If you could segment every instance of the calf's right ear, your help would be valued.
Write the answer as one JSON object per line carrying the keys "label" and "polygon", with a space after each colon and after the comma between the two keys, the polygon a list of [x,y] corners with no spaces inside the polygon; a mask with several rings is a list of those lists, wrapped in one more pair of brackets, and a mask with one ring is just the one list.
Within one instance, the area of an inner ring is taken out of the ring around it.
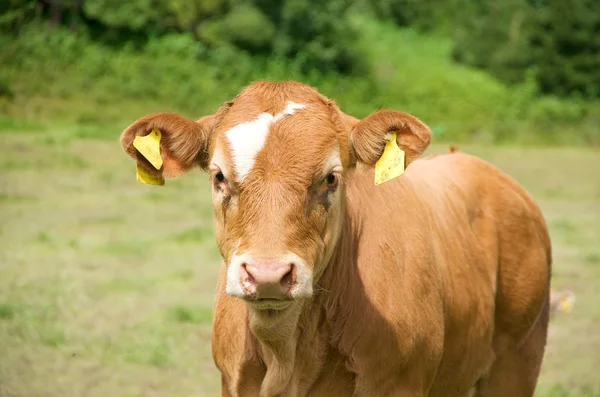
{"label": "calf's right ear", "polygon": [[[138,166],[138,178],[140,171],[152,179],[164,182],[163,177],[171,178],[176,177],[188,171],[196,165],[206,169],[208,165],[208,149],[212,132],[214,128],[214,115],[204,117],[196,121],[187,118],[176,113],[164,112],[148,115],[139,119],[126,128],[122,133],[120,137],[121,144],[126,153],[136,161]],[[151,145],[157,145],[162,163],[158,169],[151,163],[147,157],[138,150],[140,146],[135,144],[137,137],[147,137],[153,133],[155,140]]]}

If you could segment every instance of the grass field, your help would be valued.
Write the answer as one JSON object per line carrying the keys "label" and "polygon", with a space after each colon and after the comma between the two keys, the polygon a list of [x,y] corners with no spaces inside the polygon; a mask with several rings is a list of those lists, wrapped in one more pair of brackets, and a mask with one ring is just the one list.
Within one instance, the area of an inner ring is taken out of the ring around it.
{"label": "grass field", "polygon": [[[212,212],[207,178],[198,170],[161,188],[136,183],[134,163],[123,154],[118,143],[118,130],[111,141],[86,139],[70,130],[48,132],[0,132],[0,387],[1,397],[174,396],[217,396],[220,382],[210,353],[211,313],[216,277],[220,263],[212,232]],[[553,317],[547,354],[537,396],[600,396],[600,181],[600,151],[582,148],[525,149],[510,147],[464,147],[460,150],[485,157],[521,182],[539,202],[550,226],[554,247],[554,287],[572,289],[578,295],[573,313]],[[446,151],[446,146],[435,146],[432,151]]]}

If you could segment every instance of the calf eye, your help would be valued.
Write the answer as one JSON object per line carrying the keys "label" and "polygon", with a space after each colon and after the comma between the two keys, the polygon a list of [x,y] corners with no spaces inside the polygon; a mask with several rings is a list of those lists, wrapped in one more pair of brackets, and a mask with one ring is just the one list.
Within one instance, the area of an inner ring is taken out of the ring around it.
{"label": "calf eye", "polygon": [[223,192],[227,197],[231,193],[228,182],[223,173],[223,172],[216,167],[211,169],[210,178],[212,178],[213,184],[215,188]]}
{"label": "calf eye", "polygon": [[330,173],[326,176],[325,181],[329,190],[333,191],[337,188],[339,179],[337,174],[333,172],[331,173]]}

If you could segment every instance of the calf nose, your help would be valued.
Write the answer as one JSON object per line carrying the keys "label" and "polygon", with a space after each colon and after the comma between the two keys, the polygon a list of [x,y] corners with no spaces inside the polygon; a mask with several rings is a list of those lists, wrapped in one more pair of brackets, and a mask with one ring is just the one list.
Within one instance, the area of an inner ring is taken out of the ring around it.
{"label": "calf nose", "polygon": [[285,262],[249,262],[241,264],[241,280],[246,292],[260,299],[280,299],[288,296],[292,287],[296,281],[296,270],[293,263]]}

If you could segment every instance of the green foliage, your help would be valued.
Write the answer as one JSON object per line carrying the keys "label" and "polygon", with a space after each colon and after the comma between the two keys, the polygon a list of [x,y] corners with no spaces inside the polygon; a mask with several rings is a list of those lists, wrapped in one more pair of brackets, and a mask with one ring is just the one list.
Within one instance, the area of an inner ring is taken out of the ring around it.
{"label": "green foliage", "polygon": [[285,1],[269,0],[233,0],[225,6],[211,7],[212,17],[200,21],[203,13],[197,13],[195,22],[191,21],[187,24],[194,26],[193,31],[200,40],[210,47],[232,52],[232,48],[251,53],[255,56],[292,60],[302,71],[307,72],[314,69],[323,72],[333,69],[344,74],[365,72],[365,66],[360,55],[354,52],[352,48],[358,38],[358,33],[345,16],[352,0],[335,0],[324,2],[316,2],[308,0],[289,0]]}
{"label": "green foliage", "polygon": [[600,2],[593,0],[578,0],[567,2],[559,0],[547,0],[545,7],[539,7],[533,28],[531,43],[534,62],[538,69],[538,81],[543,92],[552,92],[563,96],[577,94],[589,97],[600,97],[600,30]]}
{"label": "green foliage", "polygon": [[247,48],[259,51],[269,48],[269,46],[276,29],[272,22],[255,6],[249,3],[244,3],[233,9],[222,18],[214,21],[200,24],[197,30],[198,35],[206,42],[215,46],[233,44],[242,48]]}
{"label": "green foliage", "polygon": [[130,0],[126,1],[116,0],[85,0],[82,11],[87,18],[97,21],[109,27],[126,27],[133,30],[141,31],[145,29],[148,31],[158,30],[165,25],[164,16],[167,10],[165,6],[165,2],[152,0]]}
{"label": "green foliage", "polygon": [[2,75],[0,75],[0,101],[4,98],[9,99],[13,97],[14,97],[14,93],[12,89],[8,78]]}
{"label": "green foliage", "polygon": [[473,2],[466,0],[456,0],[462,7],[464,11],[458,14],[457,24],[458,28],[455,35],[456,43],[453,52],[454,59],[462,63],[486,69],[499,78],[510,83],[523,82],[525,69],[531,64],[530,51],[528,51],[528,41],[530,33],[528,28],[531,23],[532,11],[526,0],[508,0],[500,2],[489,1]]}
{"label": "green foliage", "polygon": [[408,27],[408,26],[425,31],[451,31],[454,24],[456,9],[455,0],[430,0],[426,1],[418,0],[367,0],[367,7],[374,11],[379,18],[388,19],[400,26]]}
{"label": "green foliage", "polygon": [[574,0],[567,2],[560,0],[507,0],[500,2],[492,0],[485,0],[474,2],[467,0],[449,0],[445,3],[454,3],[461,11],[457,13],[455,36],[454,59],[465,64],[485,69],[501,80],[512,84],[522,82],[529,69],[535,72],[535,80],[541,92],[571,97],[575,94],[593,98],[600,98],[600,59],[597,55],[600,50],[600,2],[593,0]]}
{"label": "green foliage", "polygon": [[[493,142],[599,144],[600,105],[580,97],[566,99],[541,95],[536,69],[527,69],[518,83],[508,86],[483,72],[457,65],[452,60],[454,41],[435,35],[426,35],[413,28],[399,29],[394,21],[382,22],[356,10],[338,23],[325,16],[328,10],[344,13],[348,4],[347,0],[312,7],[304,0],[284,2],[278,6],[267,1],[247,2],[231,10],[225,1],[171,2],[169,6],[177,24],[189,13],[186,23],[191,27],[196,19],[203,22],[186,32],[170,31],[149,33],[144,40],[126,39],[127,33],[115,33],[118,45],[101,38],[92,30],[75,30],[59,26],[51,28],[44,22],[31,22],[20,28],[16,37],[11,34],[0,34],[0,63],[4,66],[0,75],[0,111],[6,114],[0,120],[3,126],[36,125],[59,120],[74,127],[82,136],[98,138],[112,135],[137,116],[153,111],[172,110],[194,117],[213,112],[220,104],[236,95],[243,86],[260,79],[301,81],[314,86],[337,101],[346,112],[362,117],[381,107],[401,109],[417,115],[432,127],[436,139],[467,140],[475,139]],[[352,57],[360,58],[358,65],[345,56],[343,49],[334,46],[346,36]],[[361,33],[356,37],[339,33],[344,30]],[[201,26],[212,26],[213,32],[202,30]],[[264,31],[264,35],[250,33],[255,30]],[[348,59],[345,67],[338,62]],[[331,32],[324,36],[317,32]]]}
{"label": "green foliage", "polygon": [[227,3],[225,0],[170,0],[168,4],[170,11],[176,16],[177,25],[187,30],[193,31],[200,22],[209,23],[209,19],[220,12]]}
{"label": "green foliage", "polygon": [[308,0],[290,0],[283,2],[275,0],[261,0],[257,3],[262,5],[264,11],[269,10],[272,19],[279,21],[277,30],[282,33],[276,37],[273,48],[275,54],[293,58],[300,62],[305,71],[309,69],[316,69],[322,71],[335,70],[345,73],[353,72],[357,74],[364,71],[360,55],[355,53],[352,48],[359,36],[357,31],[346,17],[346,12],[352,2],[351,0],[334,0],[319,2]]}
{"label": "green foliage", "polygon": [[0,30],[10,34],[21,33],[31,21],[42,21],[52,27],[63,26],[80,35],[117,48],[143,49],[149,42],[166,36],[182,34],[194,41],[205,62],[230,67],[235,74],[255,62],[261,67],[274,59],[290,64],[303,75],[326,74],[332,71],[342,75],[363,76],[373,73],[372,64],[356,47],[363,34],[349,19],[351,11],[365,14],[374,13],[379,19],[391,21],[394,25],[453,39],[452,59],[462,64],[483,69],[504,83],[522,85],[531,75],[540,92],[570,98],[580,96],[591,98],[600,98],[600,59],[596,56],[600,49],[600,2],[593,0],[505,0],[500,2],[493,0],[331,0],[325,1],[303,0],[129,0],[124,2],[119,0],[8,0],[0,4]]}
{"label": "green foliage", "polygon": [[31,21],[44,21],[55,27],[61,25],[105,43],[118,47],[133,45],[138,47],[157,37],[174,33],[186,33],[201,45],[213,49],[224,50],[231,53],[246,52],[255,56],[293,59],[306,72],[315,69],[322,71],[333,70],[346,74],[365,72],[361,57],[351,49],[359,36],[345,16],[354,0],[334,0],[323,2],[316,2],[309,0],[148,0],[66,0],[48,2],[39,0],[10,0],[8,7],[0,5],[0,26],[7,32],[21,31]]}
{"label": "green foliage", "polygon": [[10,32],[16,30],[32,17],[35,13],[35,7],[36,5],[35,1],[29,0],[5,0],[0,3],[0,31]]}

